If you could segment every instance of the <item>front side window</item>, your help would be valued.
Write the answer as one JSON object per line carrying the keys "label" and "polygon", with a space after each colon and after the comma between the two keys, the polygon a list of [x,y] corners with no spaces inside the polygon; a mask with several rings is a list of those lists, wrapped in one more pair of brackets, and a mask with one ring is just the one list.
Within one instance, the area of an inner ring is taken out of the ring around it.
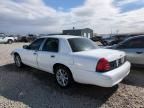
{"label": "front side window", "polygon": [[44,38],[41,38],[36,40],[31,44],[30,44],[28,49],[33,50],[39,50],[40,47],[44,40]]}
{"label": "front side window", "polygon": [[48,38],[45,43],[42,49],[42,51],[54,52],[58,52],[59,46],[59,40],[54,38]]}
{"label": "front side window", "polygon": [[84,38],[71,38],[69,39],[68,40],[68,41],[70,45],[73,52],[77,52],[89,50],[96,49],[97,47],[91,40]]}

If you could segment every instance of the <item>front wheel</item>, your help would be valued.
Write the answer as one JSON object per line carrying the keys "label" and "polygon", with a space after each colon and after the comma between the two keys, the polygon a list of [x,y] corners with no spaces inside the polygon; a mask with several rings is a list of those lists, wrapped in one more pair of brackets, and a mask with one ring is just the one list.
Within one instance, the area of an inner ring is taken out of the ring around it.
{"label": "front wheel", "polygon": [[20,68],[24,65],[23,64],[19,55],[17,54],[15,54],[14,57],[14,61],[16,66]]}
{"label": "front wheel", "polygon": [[55,71],[55,77],[58,84],[60,86],[64,88],[69,86],[72,82],[73,81],[72,76],[72,75],[69,69],[63,66],[60,66],[56,68]]}

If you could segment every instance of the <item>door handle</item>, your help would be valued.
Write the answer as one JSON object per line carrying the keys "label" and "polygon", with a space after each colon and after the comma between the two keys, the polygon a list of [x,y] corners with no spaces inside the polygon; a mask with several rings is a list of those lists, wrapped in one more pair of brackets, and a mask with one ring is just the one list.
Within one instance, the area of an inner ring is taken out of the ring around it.
{"label": "door handle", "polygon": [[142,54],[144,52],[135,52],[138,54]]}
{"label": "door handle", "polygon": [[51,54],[51,58],[54,58],[56,56],[52,55]]}

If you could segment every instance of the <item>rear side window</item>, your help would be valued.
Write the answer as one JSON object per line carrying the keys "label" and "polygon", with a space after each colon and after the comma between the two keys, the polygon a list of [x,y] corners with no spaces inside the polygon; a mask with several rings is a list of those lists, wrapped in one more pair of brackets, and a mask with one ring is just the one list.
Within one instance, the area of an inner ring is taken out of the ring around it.
{"label": "rear side window", "polygon": [[42,51],[54,52],[58,52],[59,48],[59,40],[54,38],[48,38],[45,43],[42,49]]}
{"label": "rear side window", "polygon": [[44,38],[42,38],[35,40],[31,45],[30,43],[29,49],[32,50],[39,50],[40,47],[44,40]]}

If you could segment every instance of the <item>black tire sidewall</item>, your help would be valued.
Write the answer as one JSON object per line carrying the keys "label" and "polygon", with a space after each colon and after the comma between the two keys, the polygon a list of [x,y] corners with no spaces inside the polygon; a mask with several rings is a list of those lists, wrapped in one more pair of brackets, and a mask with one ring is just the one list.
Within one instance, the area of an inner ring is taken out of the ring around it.
{"label": "black tire sidewall", "polygon": [[[15,57],[14,58],[15,64],[17,67],[21,68],[23,64],[22,63],[20,56],[17,54],[13,56]],[[16,57],[19,57],[20,62],[20,66],[19,67],[16,63]]]}

